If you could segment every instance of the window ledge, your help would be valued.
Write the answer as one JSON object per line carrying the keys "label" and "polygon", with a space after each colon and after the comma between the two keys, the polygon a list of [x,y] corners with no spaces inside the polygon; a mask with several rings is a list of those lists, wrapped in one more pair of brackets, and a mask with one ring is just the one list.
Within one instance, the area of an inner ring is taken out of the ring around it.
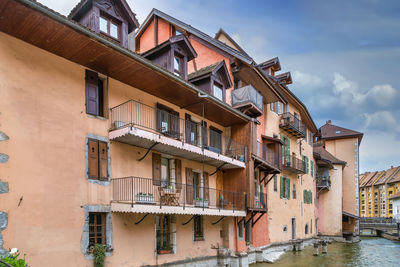
{"label": "window ledge", "polygon": [[86,113],[89,118],[99,119],[104,121],[108,121],[108,118],[102,117],[103,116],[94,115]]}

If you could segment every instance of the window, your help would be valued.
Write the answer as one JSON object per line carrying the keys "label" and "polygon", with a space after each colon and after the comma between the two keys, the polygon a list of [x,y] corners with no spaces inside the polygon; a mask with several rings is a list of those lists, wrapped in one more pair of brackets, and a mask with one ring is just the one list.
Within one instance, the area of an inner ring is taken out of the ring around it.
{"label": "window", "polygon": [[91,179],[103,180],[108,180],[109,175],[108,168],[108,146],[107,142],[100,141],[95,139],[88,139],[88,178]]}
{"label": "window", "polygon": [[210,147],[209,149],[215,152],[220,153],[221,153],[222,149],[222,132],[216,128],[210,127]]}
{"label": "window", "polygon": [[245,225],[245,239],[246,243],[250,243],[251,241],[251,232],[252,226],[251,228],[251,224],[250,222],[246,224]]}
{"label": "window", "polygon": [[277,179],[277,175],[275,174],[273,178],[274,185],[273,183],[274,192],[277,192],[278,190]]}
{"label": "window", "polygon": [[305,234],[308,234],[308,224],[306,224],[305,227]]}
{"label": "window", "polygon": [[171,236],[171,224],[172,216],[170,215],[158,215],[160,216],[156,216],[156,232],[157,252],[160,253],[172,253]]}
{"label": "window", "polygon": [[91,115],[104,117],[106,108],[105,107],[106,102],[105,99],[106,93],[105,86],[105,81],[99,77],[98,73],[86,69],[85,81],[86,79],[86,113]]}
{"label": "window", "polygon": [[174,58],[173,67],[174,65],[174,74],[180,77],[182,77],[183,71],[183,63],[182,65],[183,58],[179,56],[175,55]]}
{"label": "window", "polygon": [[100,16],[100,32],[101,32],[110,36],[116,39],[119,39],[119,25],[110,19],[103,16]]}
{"label": "window", "polygon": [[194,241],[199,241],[204,240],[204,233],[203,220],[203,216],[196,216],[194,219],[193,223],[194,227]]}
{"label": "window", "polygon": [[297,185],[293,184],[293,192],[292,193],[293,199],[296,199],[296,186]]}
{"label": "window", "polygon": [[281,175],[280,182],[280,198],[283,198],[290,199],[290,179],[286,177],[282,176]]}
{"label": "window", "polygon": [[157,131],[165,135],[176,139],[180,139],[180,124],[179,113],[164,105],[157,103]]}
{"label": "window", "polygon": [[169,159],[162,157],[161,158],[161,184],[164,188],[169,186],[170,178],[170,166]]}
{"label": "window", "polygon": [[92,212],[90,213],[89,214],[89,248],[90,248],[96,244],[99,244],[106,245],[106,213],[102,213]]}
{"label": "window", "polygon": [[284,112],[288,112],[287,107],[284,103],[278,101],[278,102],[271,103],[270,106],[271,111],[275,112],[277,114],[283,114]]}
{"label": "window", "polygon": [[238,238],[242,240],[244,236],[242,235],[244,234],[243,231],[244,226],[243,226],[244,224],[243,219],[242,222],[241,220],[239,224],[238,222]]}
{"label": "window", "polygon": [[223,87],[215,83],[214,82],[213,89],[213,95],[218,99],[222,101],[223,101]]}
{"label": "window", "polygon": [[193,144],[191,145],[199,146],[200,144],[200,138],[201,134],[200,130],[201,128],[199,124],[194,121],[192,121],[192,119],[191,115],[187,114],[185,114],[185,137],[186,143]]}

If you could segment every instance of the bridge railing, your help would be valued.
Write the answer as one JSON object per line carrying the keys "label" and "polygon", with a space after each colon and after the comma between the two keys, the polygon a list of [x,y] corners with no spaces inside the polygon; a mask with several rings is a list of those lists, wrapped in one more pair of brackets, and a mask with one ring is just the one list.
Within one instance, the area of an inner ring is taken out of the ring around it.
{"label": "bridge railing", "polygon": [[361,217],[360,220],[361,225],[363,223],[396,223],[397,223],[397,220],[395,218],[385,217],[373,217],[365,218]]}

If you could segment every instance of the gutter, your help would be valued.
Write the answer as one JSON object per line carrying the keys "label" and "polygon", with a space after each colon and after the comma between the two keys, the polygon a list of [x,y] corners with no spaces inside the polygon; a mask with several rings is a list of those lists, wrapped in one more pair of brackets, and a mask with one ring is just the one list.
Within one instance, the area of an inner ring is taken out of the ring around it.
{"label": "gutter", "polygon": [[[55,20],[75,30],[79,33],[85,34],[87,36],[125,55],[130,57],[136,61],[141,63],[147,67],[153,70],[166,76],[176,82],[190,89],[194,92],[198,94],[205,94],[204,92],[193,85],[181,79],[169,72],[154,64],[150,61],[144,58],[139,55],[124,48],[100,36],[96,33],[88,29],[58,13],[39,3],[28,0],[14,0],[22,4],[42,13]],[[251,121],[251,118],[228,105],[222,102],[211,96],[210,95],[209,99],[226,110],[243,119],[247,121]]]}

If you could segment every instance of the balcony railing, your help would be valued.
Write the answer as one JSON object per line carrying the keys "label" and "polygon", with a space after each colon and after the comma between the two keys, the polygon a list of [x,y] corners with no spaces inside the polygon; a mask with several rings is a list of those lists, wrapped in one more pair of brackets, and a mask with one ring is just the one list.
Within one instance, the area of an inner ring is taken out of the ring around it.
{"label": "balcony railing", "polygon": [[279,126],[293,136],[298,138],[302,138],[306,136],[306,128],[304,123],[299,119],[292,114],[288,112],[286,113],[281,114],[280,124]]}
{"label": "balcony railing", "polygon": [[280,170],[282,169],[282,164],[279,153],[275,152],[275,151],[264,144],[260,142],[257,141],[257,156],[264,160],[270,167]]}
{"label": "balcony railing", "polygon": [[304,161],[295,157],[296,156],[291,156],[285,155],[283,158],[283,169],[297,174],[305,174],[306,172],[306,166]]}
{"label": "balcony railing", "polygon": [[180,141],[184,143],[203,148],[244,162],[245,160],[246,146],[242,145],[215,129],[202,126],[201,124],[179,118],[176,114],[160,109],[132,100],[126,102],[115,107],[111,108],[111,130],[122,128],[128,126],[140,127],[146,130],[149,130]]}
{"label": "balcony railing", "polygon": [[122,203],[133,205],[141,204],[145,205],[170,206],[190,207],[208,209],[241,210],[245,210],[245,197],[243,193],[221,190],[188,184],[184,184],[146,178],[135,177],[111,178],[112,188],[112,201]]}
{"label": "balcony railing", "polygon": [[248,195],[245,195],[245,204],[246,210],[255,210],[255,209],[259,210],[263,209],[266,210],[267,208],[267,194],[266,194],[262,192],[258,192],[252,201],[250,200]]}
{"label": "balcony railing", "polygon": [[316,184],[318,188],[323,189],[325,188],[330,189],[331,183],[330,176],[317,176],[316,180]]}
{"label": "balcony railing", "polygon": [[243,87],[236,89],[232,91],[232,105],[233,107],[241,110],[254,118],[263,114],[263,97],[252,85],[248,85]]}

